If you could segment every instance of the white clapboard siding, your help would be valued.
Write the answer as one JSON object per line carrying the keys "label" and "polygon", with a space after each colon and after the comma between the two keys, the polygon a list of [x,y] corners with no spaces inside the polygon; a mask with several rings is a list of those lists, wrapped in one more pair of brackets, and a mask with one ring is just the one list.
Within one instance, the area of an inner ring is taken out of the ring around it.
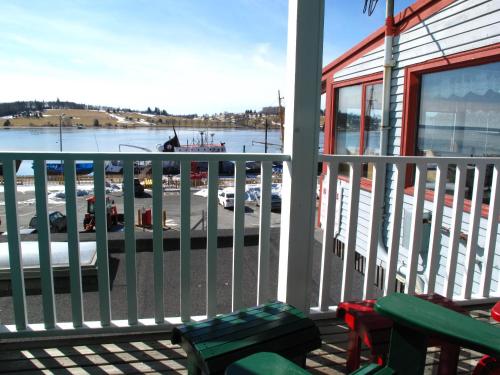
{"label": "white clapboard siding", "polygon": [[381,71],[382,69],[384,54],[383,46],[380,46],[369,52],[344,68],[334,74],[334,81],[339,81],[357,77],[370,74]]}

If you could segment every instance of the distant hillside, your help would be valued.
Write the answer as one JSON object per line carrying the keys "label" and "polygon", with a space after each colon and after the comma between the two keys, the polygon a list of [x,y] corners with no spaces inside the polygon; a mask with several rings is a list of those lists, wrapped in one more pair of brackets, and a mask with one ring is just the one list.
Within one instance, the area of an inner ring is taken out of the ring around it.
{"label": "distant hillside", "polygon": [[41,112],[48,109],[97,109],[100,107],[90,106],[86,105],[68,101],[61,101],[58,100],[54,101],[20,101],[5,103],[0,103],[0,117],[5,116],[12,116],[35,111]]}

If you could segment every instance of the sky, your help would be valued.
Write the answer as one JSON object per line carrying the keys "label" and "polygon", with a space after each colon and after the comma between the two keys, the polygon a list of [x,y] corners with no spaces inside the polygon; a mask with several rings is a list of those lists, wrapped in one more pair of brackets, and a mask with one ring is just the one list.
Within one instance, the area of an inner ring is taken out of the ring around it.
{"label": "sky", "polygon": [[[174,114],[208,114],[224,112],[239,112],[278,104],[277,90],[285,90],[286,52],[288,0],[55,0],[12,0],[0,2],[0,103],[21,100],[66,100],[95,105],[126,107],[139,110],[158,107]],[[371,18],[362,12],[365,1],[325,0],[325,18],[323,60],[324,66],[384,24],[385,1],[381,0]],[[409,0],[395,0],[397,12],[414,3]]]}

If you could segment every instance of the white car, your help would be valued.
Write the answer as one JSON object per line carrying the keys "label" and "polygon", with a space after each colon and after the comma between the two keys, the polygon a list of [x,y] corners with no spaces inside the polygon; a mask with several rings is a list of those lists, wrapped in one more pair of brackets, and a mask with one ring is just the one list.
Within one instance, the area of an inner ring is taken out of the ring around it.
{"label": "white car", "polygon": [[230,208],[234,207],[234,188],[226,188],[219,192],[218,197],[219,204],[223,206],[225,208]]}

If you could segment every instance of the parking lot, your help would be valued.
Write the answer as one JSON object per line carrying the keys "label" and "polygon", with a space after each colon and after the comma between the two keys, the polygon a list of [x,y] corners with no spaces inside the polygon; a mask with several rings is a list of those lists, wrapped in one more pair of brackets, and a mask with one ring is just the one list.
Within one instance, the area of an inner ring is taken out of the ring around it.
{"label": "parking lot", "polygon": [[[31,219],[36,213],[34,187],[20,186],[17,193],[18,209],[18,220],[20,229],[27,228]],[[180,192],[175,190],[164,192],[163,206],[166,216],[164,226],[170,230],[178,230],[180,221]],[[206,224],[207,202],[207,197],[198,195],[199,189],[191,189],[191,228],[200,230]],[[65,215],[66,211],[63,187],[59,185],[55,186],[49,186],[49,212],[59,211]],[[247,202],[245,206],[245,227],[258,227],[260,207],[254,202]],[[233,212],[231,208],[225,209],[218,204],[218,229],[230,229],[233,225]],[[91,196],[85,193],[85,189],[81,189],[77,199],[78,221],[83,231],[83,221],[87,208],[87,199]],[[138,219],[138,212],[152,208],[151,190],[146,189],[144,198],[135,198],[136,224]],[[118,213],[123,213],[123,191],[115,190],[106,195],[115,203]],[[5,203],[3,189],[0,185],[0,232],[6,232]],[[274,209],[271,214],[271,226],[279,226],[280,220],[280,209]],[[139,227],[136,230],[148,230]]]}

